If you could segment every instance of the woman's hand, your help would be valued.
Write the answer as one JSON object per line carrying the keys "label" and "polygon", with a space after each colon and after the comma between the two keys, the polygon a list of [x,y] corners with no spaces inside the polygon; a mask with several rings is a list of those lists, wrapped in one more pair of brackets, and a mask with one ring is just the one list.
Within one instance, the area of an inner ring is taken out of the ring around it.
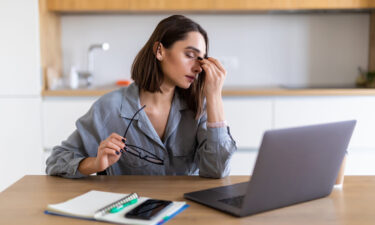
{"label": "woman's hand", "polygon": [[98,151],[97,156],[95,160],[95,166],[97,170],[98,171],[102,171],[106,169],[110,166],[117,162],[120,158],[122,154],[123,150],[125,146],[124,142],[122,141],[124,138],[118,134],[114,133],[112,133],[109,137],[101,142],[98,148]]}
{"label": "woman's hand", "polygon": [[202,68],[205,72],[205,76],[204,93],[206,98],[207,106],[207,122],[220,122],[224,121],[224,114],[222,98],[222,94],[221,94],[224,82],[226,75],[226,71],[223,67],[221,63],[217,60],[211,57],[207,59],[203,59],[199,60]]}
{"label": "woman's hand", "polygon": [[211,98],[215,96],[222,98],[221,97],[221,93],[224,82],[226,75],[226,71],[222,65],[217,59],[210,57],[208,58],[199,60],[200,63],[202,68],[205,72],[205,80],[204,91],[206,98]]}

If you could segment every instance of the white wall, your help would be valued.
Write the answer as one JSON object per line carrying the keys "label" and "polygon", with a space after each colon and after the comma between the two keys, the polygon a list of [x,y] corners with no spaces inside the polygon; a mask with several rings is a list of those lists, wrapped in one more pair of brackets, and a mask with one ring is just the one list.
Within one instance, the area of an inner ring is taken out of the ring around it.
{"label": "white wall", "polygon": [[41,99],[40,95],[41,81],[39,70],[40,66],[39,37],[38,4],[38,0],[0,0],[0,38],[1,42],[0,55],[0,163],[0,171],[2,171],[0,179],[0,192],[8,186],[26,174],[41,174],[42,155],[41,122]]}
{"label": "white wall", "polygon": [[[369,35],[369,14],[335,14],[238,14],[204,15],[200,14],[186,15],[199,23],[207,30],[210,40],[210,46],[209,55],[220,58],[228,71],[228,75],[225,85],[248,85],[261,86],[284,85],[297,86],[301,85],[348,86],[354,86],[358,66],[367,67]],[[109,42],[111,46],[109,52],[97,51],[94,56],[95,64],[94,72],[96,77],[95,84],[100,85],[111,83],[117,79],[130,78],[130,67],[134,57],[150,36],[157,23],[168,15],[164,14],[122,15],[118,14],[94,15],[68,15],[62,16],[62,35],[63,67],[65,73],[69,73],[69,69],[73,64],[84,69],[86,61],[86,54],[89,44],[101,42]]]}

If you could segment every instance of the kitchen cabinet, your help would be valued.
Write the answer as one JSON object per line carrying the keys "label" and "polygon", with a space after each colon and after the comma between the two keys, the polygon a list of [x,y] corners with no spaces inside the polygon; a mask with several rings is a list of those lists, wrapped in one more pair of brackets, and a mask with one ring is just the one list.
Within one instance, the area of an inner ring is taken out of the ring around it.
{"label": "kitchen cabinet", "polygon": [[[77,93],[77,91],[53,91],[49,90],[46,84],[46,74],[47,68],[52,68],[62,75],[61,48],[61,36],[60,17],[65,13],[93,13],[97,12],[102,13],[109,13],[113,12],[124,13],[156,13],[160,12],[181,13],[189,12],[210,13],[224,12],[229,13],[246,13],[275,11],[278,12],[301,12],[319,10],[326,12],[338,10],[347,10],[360,11],[364,13],[371,13],[370,25],[369,68],[375,68],[375,37],[374,33],[375,29],[375,17],[372,11],[375,6],[375,1],[367,0],[347,0],[325,1],[320,0],[306,1],[293,0],[289,1],[277,0],[267,0],[263,1],[243,0],[228,1],[222,0],[181,0],[177,1],[171,0],[40,0],[41,59],[43,74],[43,96],[67,96],[76,94],[83,96],[91,95],[92,91],[81,90]],[[375,90],[361,89],[321,89],[317,90],[309,89],[295,90],[281,89],[273,90],[275,89],[256,90],[250,89],[240,93],[244,95],[258,96],[279,95],[375,95]],[[234,92],[231,89],[227,92]],[[103,92],[103,89],[97,92]]]}
{"label": "kitchen cabinet", "polygon": [[[272,128],[272,101],[267,99],[259,98],[252,99],[244,98],[229,97],[224,99],[224,105],[226,118],[231,128],[231,132],[237,143],[240,148],[253,148],[258,147],[264,131]],[[42,113],[43,145],[44,149],[50,149],[54,146],[59,144],[69,136],[75,129],[75,121],[86,113],[97,98],[93,97],[79,98],[59,98],[50,97],[48,98],[44,98],[42,105]]]}
{"label": "kitchen cabinet", "polygon": [[48,10],[60,12],[126,12],[161,11],[173,11],[177,10],[190,11],[259,11],[282,10],[314,10],[347,9],[366,9],[375,7],[375,2],[370,0],[337,0],[333,1],[315,0],[306,1],[294,0],[264,0],[260,1],[248,0],[233,0],[231,1],[223,0],[144,0],[47,0]]}
{"label": "kitchen cabinet", "polygon": [[13,1],[7,0],[7,1],[0,3],[0,17],[1,39],[2,44],[0,54],[1,69],[0,76],[0,96],[24,96],[29,95],[40,96],[41,84],[39,65],[40,57],[38,39],[39,38],[38,31],[38,15],[37,2],[36,0],[28,1],[23,1],[21,5],[18,1]]}
{"label": "kitchen cabinet", "polygon": [[253,171],[258,153],[259,152],[255,149],[238,149],[232,156],[230,166],[231,168],[230,175],[251,175]]}
{"label": "kitchen cabinet", "polygon": [[52,149],[55,145],[59,145],[63,140],[66,140],[69,135],[76,129],[75,124],[76,120],[85,114],[90,108],[97,98],[93,97],[86,98],[44,98],[42,105],[42,114],[43,122],[42,120],[43,138],[43,148],[46,150]]}
{"label": "kitchen cabinet", "polygon": [[331,97],[327,96],[315,97],[301,97],[279,97],[275,99],[274,118],[275,128],[289,127],[302,125],[337,121],[355,119],[358,121],[350,143],[349,147],[355,147],[374,148],[375,144],[373,140],[373,135],[375,132],[375,120],[374,116],[375,108],[375,96],[349,96]]}
{"label": "kitchen cabinet", "polygon": [[19,179],[26,174],[43,174],[42,167],[42,153],[41,120],[41,98],[6,98],[0,97],[0,147],[0,170],[2,173],[0,183],[0,191]]}
{"label": "kitchen cabinet", "polygon": [[273,104],[272,99],[268,98],[254,97],[256,98],[234,97],[224,97],[224,104],[225,116],[227,121],[230,126],[231,133],[237,144],[237,148],[257,148],[260,144],[264,131],[267,130],[272,129],[273,124]]}
{"label": "kitchen cabinet", "polygon": [[41,125],[41,99],[40,94],[41,88],[39,43],[38,0],[17,1],[13,0],[2,0],[0,3],[0,12],[1,44],[0,57],[1,66],[0,79],[0,170],[2,172],[0,183],[0,192],[8,186],[19,179],[26,174],[42,174],[42,148]]}
{"label": "kitchen cabinet", "polygon": [[[254,166],[264,131],[272,129],[289,127],[351,119],[358,119],[357,125],[350,144],[349,153],[345,174],[350,175],[375,175],[375,167],[373,163],[375,156],[373,137],[375,120],[372,113],[375,109],[375,97],[369,96],[343,96],[339,97],[321,96],[312,96],[276,97],[272,96],[264,97],[227,97],[223,98],[226,119],[229,123],[232,135],[238,145],[238,150],[231,159],[231,175],[250,175]],[[44,153],[42,157],[42,171],[45,167],[45,160],[48,156],[52,147],[59,144],[69,136],[75,129],[75,121],[87,112],[97,97],[44,97],[42,104],[42,136]]]}

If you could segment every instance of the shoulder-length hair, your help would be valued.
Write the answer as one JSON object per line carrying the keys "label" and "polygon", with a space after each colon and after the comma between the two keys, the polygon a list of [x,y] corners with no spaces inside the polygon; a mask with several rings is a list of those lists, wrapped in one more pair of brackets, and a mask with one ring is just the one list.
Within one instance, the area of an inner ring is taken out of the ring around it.
{"label": "shoulder-length hair", "polygon": [[[162,72],[160,63],[156,58],[153,48],[156,42],[160,42],[164,47],[168,49],[177,41],[186,39],[188,33],[194,31],[199,32],[204,37],[206,45],[206,57],[208,50],[208,39],[206,31],[198,24],[190,19],[182,15],[174,15],[161,20],[147,42],[134,59],[131,70],[131,77],[140,89],[151,92],[162,92],[160,88],[163,81],[164,76]],[[203,92],[204,82],[204,71],[202,71],[197,80],[187,89],[176,87],[176,90],[179,94],[186,102],[190,110],[192,110],[197,120],[203,112],[203,108],[204,96]]]}

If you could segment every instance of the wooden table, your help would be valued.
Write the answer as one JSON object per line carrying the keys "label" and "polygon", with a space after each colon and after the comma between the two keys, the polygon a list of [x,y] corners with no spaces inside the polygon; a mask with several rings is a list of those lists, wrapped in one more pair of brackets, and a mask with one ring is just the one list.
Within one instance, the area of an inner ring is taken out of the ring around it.
{"label": "wooden table", "polygon": [[142,196],[187,202],[191,206],[166,224],[191,224],[195,225],[204,224],[213,224],[217,225],[224,224],[305,224],[354,224],[358,225],[375,224],[375,176],[353,176],[345,177],[345,182],[343,188],[335,188],[329,197],[242,218],[237,218],[204,206],[194,202],[183,199],[183,193],[213,187],[246,181],[250,178],[246,176],[233,176],[222,179],[210,179],[188,176],[94,176],[83,179],[69,179],[47,176],[27,175],[0,194],[0,224],[8,225],[13,224],[36,224],[40,225],[67,224],[71,225],[78,224],[107,224],[102,222],[87,221],[43,214],[47,204],[61,202],[93,189],[98,190],[127,193],[136,192]]}

